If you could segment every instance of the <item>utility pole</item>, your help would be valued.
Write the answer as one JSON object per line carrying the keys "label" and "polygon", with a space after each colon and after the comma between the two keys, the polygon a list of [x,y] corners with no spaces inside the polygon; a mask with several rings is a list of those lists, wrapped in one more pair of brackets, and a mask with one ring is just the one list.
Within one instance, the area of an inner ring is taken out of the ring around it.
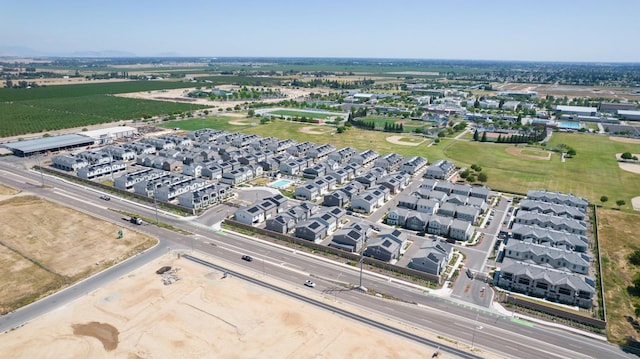
{"label": "utility pole", "polygon": [[39,155],[36,155],[36,158],[38,162],[38,166],[41,177],[41,187],[45,188],[44,175],[43,177],[43,172]]}
{"label": "utility pole", "polygon": [[364,257],[362,253],[361,252],[360,262],[360,267],[359,284],[359,289],[362,289],[363,270],[363,263]]}
{"label": "utility pole", "polygon": [[154,186],[153,196],[154,194],[154,205],[155,209],[156,225],[159,226],[159,222],[158,211],[157,202],[156,189]]}

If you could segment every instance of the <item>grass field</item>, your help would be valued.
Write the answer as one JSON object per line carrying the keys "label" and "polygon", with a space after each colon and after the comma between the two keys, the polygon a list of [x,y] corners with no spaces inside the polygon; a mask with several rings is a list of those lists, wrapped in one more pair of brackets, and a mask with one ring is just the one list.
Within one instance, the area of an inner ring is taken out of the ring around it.
{"label": "grass field", "polygon": [[633,287],[632,280],[635,275],[640,272],[640,267],[631,265],[628,260],[628,255],[636,249],[640,249],[640,241],[636,234],[640,232],[640,214],[634,213],[626,213],[610,209],[598,209],[600,249],[603,265],[602,266],[607,309],[608,329],[609,341],[625,345],[628,338],[635,341],[640,341],[640,333],[634,329],[628,319],[636,320],[633,307],[640,307],[640,297],[631,295],[628,289]]}
{"label": "grass field", "polygon": [[336,113],[316,112],[312,111],[308,111],[284,110],[277,110],[273,111],[269,111],[268,113],[274,115],[278,115],[293,117],[304,117],[311,118],[324,119],[341,115],[342,114]]}

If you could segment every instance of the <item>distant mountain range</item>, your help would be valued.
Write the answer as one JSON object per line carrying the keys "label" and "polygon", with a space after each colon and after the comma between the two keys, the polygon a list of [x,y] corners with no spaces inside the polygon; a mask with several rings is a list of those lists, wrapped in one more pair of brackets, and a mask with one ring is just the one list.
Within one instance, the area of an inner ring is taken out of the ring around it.
{"label": "distant mountain range", "polygon": [[[35,50],[31,48],[19,46],[0,46],[0,57],[35,57],[39,56],[48,57],[80,57],[99,58],[106,57],[104,58],[119,57],[136,57],[137,55],[133,53],[124,51],[112,50],[90,51],[78,51],[67,53],[62,52],[58,53],[54,53]],[[157,56],[177,56],[177,54],[172,54],[168,55],[166,54]]]}

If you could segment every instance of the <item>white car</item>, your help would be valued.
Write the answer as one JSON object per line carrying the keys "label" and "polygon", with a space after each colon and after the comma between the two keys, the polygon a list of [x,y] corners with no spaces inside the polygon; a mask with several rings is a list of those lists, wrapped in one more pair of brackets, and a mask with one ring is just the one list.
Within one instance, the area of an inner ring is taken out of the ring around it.
{"label": "white car", "polygon": [[312,288],[316,286],[316,285],[313,281],[309,280],[306,280],[304,284],[305,286],[312,287]]}

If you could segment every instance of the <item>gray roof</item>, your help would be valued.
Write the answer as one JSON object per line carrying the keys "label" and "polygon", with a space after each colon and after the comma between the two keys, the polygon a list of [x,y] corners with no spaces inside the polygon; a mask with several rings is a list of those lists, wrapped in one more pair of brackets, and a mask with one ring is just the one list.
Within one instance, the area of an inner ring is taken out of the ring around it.
{"label": "gray roof", "polygon": [[[531,238],[543,243],[547,243],[553,246],[564,246],[579,247],[577,246],[585,247],[588,245],[588,241],[587,237],[575,234],[544,228],[533,226],[518,224],[517,223],[513,225],[512,232],[514,235],[518,235],[523,238]],[[531,240],[524,239],[525,242],[531,242]]]}
{"label": "gray roof", "polygon": [[545,246],[538,244],[527,243],[515,240],[508,242],[505,248],[505,257],[514,258],[513,254],[509,255],[509,251],[521,253],[526,253],[534,256],[533,260],[538,264],[544,264],[542,263],[538,263],[535,257],[539,258],[544,257],[555,260],[561,259],[568,263],[564,267],[569,268],[568,265],[574,265],[582,267],[590,267],[589,257],[583,254],[559,248]]}
{"label": "gray roof", "polygon": [[13,142],[2,145],[17,154],[26,155],[33,153],[42,152],[54,149],[60,148],[82,146],[91,145],[96,141],[92,138],[87,136],[76,134],[65,134],[65,135],[46,137],[35,139]]}
{"label": "gray roof", "polygon": [[553,286],[569,287],[576,291],[582,291],[590,293],[596,292],[594,288],[595,282],[591,278],[578,274],[541,266],[511,259],[512,258],[505,258],[501,267],[501,272],[506,273],[511,273],[515,276],[526,277],[534,281],[539,281],[543,280]]}

